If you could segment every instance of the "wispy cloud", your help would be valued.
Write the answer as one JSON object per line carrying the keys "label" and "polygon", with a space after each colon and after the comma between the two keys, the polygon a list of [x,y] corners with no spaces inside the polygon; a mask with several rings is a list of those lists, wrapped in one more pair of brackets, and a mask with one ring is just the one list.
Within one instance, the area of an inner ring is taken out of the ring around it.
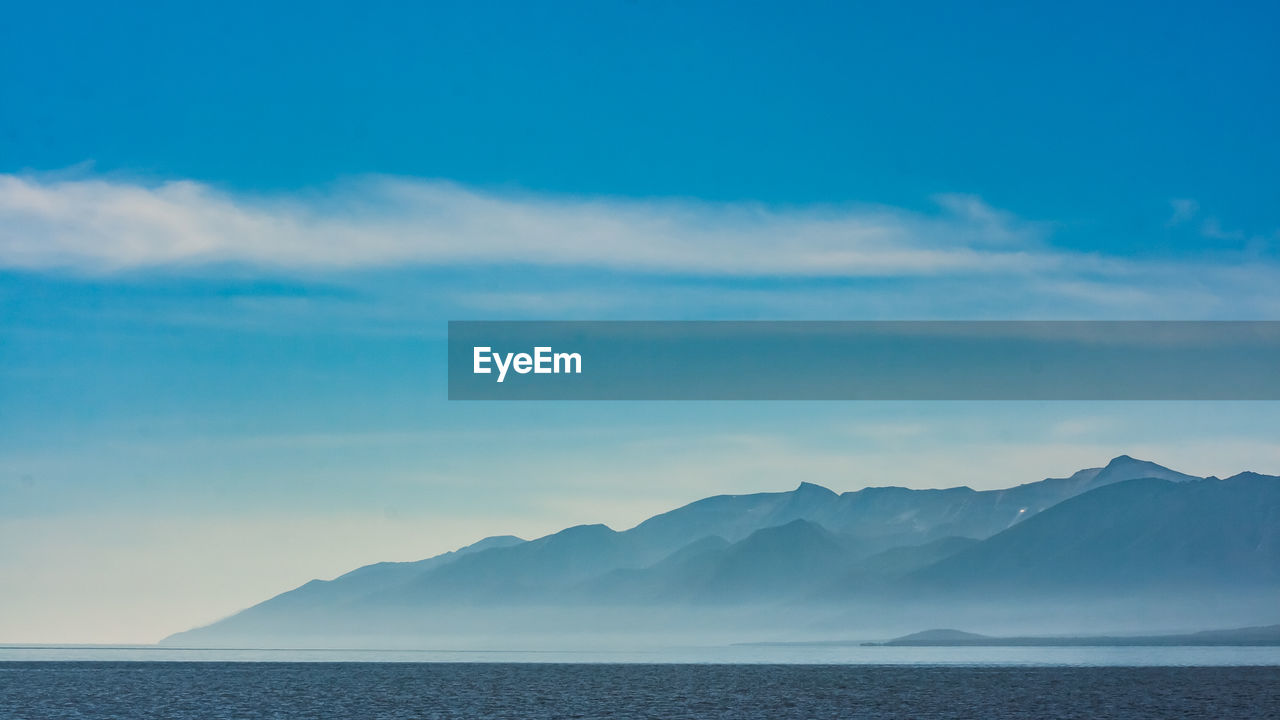
{"label": "wispy cloud", "polygon": [[87,272],[227,262],[290,268],[333,268],[490,263],[597,267],[629,270],[725,275],[855,276],[1030,272],[1057,267],[1065,258],[1042,245],[1043,229],[986,205],[975,196],[939,195],[935,214],[877,206],[775,209],[755,204],[715,204],[692,201],[573,198],[482,192],[443,182],[371,177],[334,186],[323,192],[265,196],[230,193],[188,180],[149,185],[130,181],[5,175],[0,177],[0,266],[31,269],[65,268]]}
{"label": "wispy cloud", "polygon": [[[1241,229],[1224,227],[1223,223],[1215,216],[1207,216],[1199,223],[1198,228],[1201,237],[1227,244],[1237,244],[1241,246],[1242,254],[1251,261],[1259,260],[1269,251],[1276,240],[1280,240],[1280,230],[1273,230],[1268,233],[1248,233]],[[1179,198],[1171,200],[1172,213],[1165,225],[1170,228],[1186,224],[1200,215],[1200,204],[1194,199]]]}
{"label": "wispy cloud", "polygon": [[[274,273],[400,272],[407,269],[530,268],[609,271],[613,278],[603,286],[581,279],[570,286],[515,274],[502,283],[459,283],[440,277],[429,284],[459,307],[482,311],[493,306],[540,309],[543,314],[587,306],[595,316],[615,305],[661,316],[664,297],[683,308],[701,298],[702,309],[726,306],[725,314],[742,317],[831,316],[911,317],[964,316],[1254,318],[1280,313],[1280,266],[1259,251],[1194,258],[1132,258],[1055,246],[1051,224],[1023,220],[972,195],[937,195],[932,212],[871,205],[785,207],[689,200],[646,200],[483,191],[446,182],[377,176],[350,180],[319,190],[269,194],[228,192],[190,180],[150,183],[78,173],[67,175],[0,175],[0,269],[105,277],[121,271],[169,271],[242,266]],[[1195,200],[1173,200],[1170,224],[1184,224],[1201,216]],[[810,279],[818,282],[767,287],[723,283],[746,278]],[[646,276],[698,281],[657,292],[647,284],[628,281]],[[823,284],[822,280],[892,280],[896,282]]]}
{"label": "wispy cloud", "polygon": [[1170,201],[1172,209],[1172,213],[1166,224],[1171,227],[1184,223],[1192,219],[1199,212],[1199,204],[1195,199],[1182,198],[1178,198]]}
{"label": "wispy cloud", "polygon": [[1242,231],[1236,230],[1228,230],[1223,228],[1219,220],[1215,218],[1207,218],[1201,226],[1201,233],[1204,237],[1217,240],[1243,240],[1246,236]]}

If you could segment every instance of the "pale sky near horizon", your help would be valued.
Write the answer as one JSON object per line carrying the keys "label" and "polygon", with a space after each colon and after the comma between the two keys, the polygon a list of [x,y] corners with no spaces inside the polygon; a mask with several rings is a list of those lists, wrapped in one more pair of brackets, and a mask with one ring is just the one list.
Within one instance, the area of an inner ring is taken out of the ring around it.
{"label": "pale sky near horizon", "polygon": [[0,32],[0,642],[147,642],[218,618],[275,593],[373,561],[419,559],[499,532],[534,537],[574,524],[602,521],[617,529],[711,493],[789,490],[805,479],[843,492],[871,485],[1005,487],[1098,465],[1123,452],[1195,474],[1280,473],[1277,403],[448,403],[444,398],[444,322],[460,319],[1280,319],[1280,57],[1272,5],[1146,4],[984,9],[867,2],[783,10],[781,5],[617,3],[546,5],[445,3],[411,9],[373,2],[353,11],[319,2],[303,17],[233,2],[215,9],[25,5]]}

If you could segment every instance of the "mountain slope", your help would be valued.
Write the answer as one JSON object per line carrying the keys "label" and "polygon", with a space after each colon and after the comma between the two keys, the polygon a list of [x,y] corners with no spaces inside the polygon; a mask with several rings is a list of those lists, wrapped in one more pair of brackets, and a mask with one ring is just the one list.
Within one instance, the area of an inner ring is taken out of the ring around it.
{"label": "mountain slope", "polygon": [[245,634],[269,634],[285,626],[304,626],[312,619],[319,621],[371,594],[407,583],[414,578],[472,554],[488,550],[512,547],[527,542],[517,537],[508,535],[488,537],[465,547],[418,561],[408,562],[384,562],[363,566],[331,580],[313,580],[292,590],[282,593],[204,628],[199,628],[172,636],[166,641],[178,643],[206,636],[211,628],[230,633]]}
{"label": "mountain slope", "polygon": [[457,602],[477,603],[521,601],[526,602],[556,599],[562,590],[614,569],[644,566],[650,556],[624,536],[603,525],[582,525],[515,546],[495,549],[465,557],[431,572],[414,578],[407,583],[372,594],[367,600],[375,604],[394,605],[433,604]]}
{"label": "mountain slope", "polygon": [[847,544],[821,526],[806,520],[795,520],[784,525],[760,530],[722,551],[715,564],[701,581],[689,589],[693,598],[705,601],[734,602],[745,598],[784,597],[797,595],[815,583],[848,566],[855,556]]}
{"label": "mountain slope", "polygon": [[910,575],[903,585],[911,590],[943,594],[981,595],[997,592],[1025,595],[1055,595],[1127,590],[1138,591],[1187,590],[1280,586],[1280,478],[1246,473],[1225,480],[1209,479],[1178,483],[1154,478],[1135,479],[1098,488],[1072,498],[978,544]]}
{"label": "mountain slope", "polygon": [[957,537],[949,537],[920,545],[895,547],[855,561],[840,574],[832,578],[826,578],[811,599],[822,602],[840,601],[869,592],[879,592],[904,576],[979,544],[979,540]]}
{"label": "mountain slope", "polygon": [[869,542],[877,542],[883,547],[919,544],[951,536],[983,539],[1025,520],[1067,499],[1096,488],[1136,478],[1155,477],[1181,482],[1199,479],[1149,462],[1122,455],[1112,460],[1103,468],[1083,470],[1067,478],[1052,478],[1003,490],[977,491],[964,487],[935,490],[912,490],[896,487],[870,488],[841,495],[836,503],[823,509],[809,518],[836,532],[847,533]]}

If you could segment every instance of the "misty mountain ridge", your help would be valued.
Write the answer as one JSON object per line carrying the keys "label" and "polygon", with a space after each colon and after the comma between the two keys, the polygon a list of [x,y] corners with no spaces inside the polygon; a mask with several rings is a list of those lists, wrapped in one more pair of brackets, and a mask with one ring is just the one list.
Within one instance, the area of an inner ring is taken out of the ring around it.
{"label": "misty mountain ridge", "polygon": [[1280,480],[1254,473],[1243,473],[1224,480],[1213,478],[1177,483],[1155,478],[1140,478],[1105,486],[1068,499],[1021,524],[909,575],[907,587],[917,591],[987,593],[995,589],[1018,595],[1086,593],[1100,589],[1174,589],[1197,584],[1212,587],[1280,586]]}
{"label": "misty mountain ridge", "polygon": [[1198,478],[1122,455],[1104,466],[1001,490],[977,491],[964,487],[935,490],[876,487],[838,494],[808,481],[789,492],[713,496],[661,514],[619,533],[603,525],[580,525],[529,542],[505,535],[415,563],[381,563],[360,568],[330,581],[313,581],[209,626],[175,636],[171,641],[216,643],[225,638],[270,637],[279,642],[327,628],[353,632],[396,632],[398,628],[425,627],[456,611],[481,617],[515,607],[562,609],[656,607],[672,610],[701,607],[842,607],[864,603],[982,598],[989,593],[1047,599],[1067,593],[1118,593],[1193,586],[1271,590],[1280,588],[1280,478],[1246,472],[1225,480]]}

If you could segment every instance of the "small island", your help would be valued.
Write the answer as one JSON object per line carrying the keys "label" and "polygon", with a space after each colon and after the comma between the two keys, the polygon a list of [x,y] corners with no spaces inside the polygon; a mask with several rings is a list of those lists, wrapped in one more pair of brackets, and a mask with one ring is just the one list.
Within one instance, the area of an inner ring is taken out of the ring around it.
{"label": "small island", "polygon": [[931,629],[880,642],[868,642],[853,640],[767,641],[735,644],[741,646],[768,647],[1064,647],[1159,647],[1190,646],[1209,647],[1280,646],[1280,624],[1230,629],[1211,630],[1181,634],[1149,635],[1044,636],[990,636],[953,629]]}
{"label": "small island", "polygon": [[1185,634],[1116,636],[990,636],[950,629],[927,630],[878,643],[860,643],[865,646],[910,647],[1012,647],[1017,646],[1040,647],[1069,646],[1280,646],[1280,624],[1221,630],[1211,630]]}

